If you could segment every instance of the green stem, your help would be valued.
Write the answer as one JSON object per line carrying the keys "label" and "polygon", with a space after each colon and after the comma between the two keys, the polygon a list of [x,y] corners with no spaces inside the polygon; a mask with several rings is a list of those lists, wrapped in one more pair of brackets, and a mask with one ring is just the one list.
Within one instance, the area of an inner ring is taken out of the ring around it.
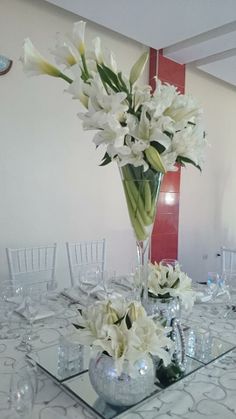
{"label": "green stem", "polygon": [[151,209],[152,205],[151,192],[150,186],[148,182],[149,181],[145,181],[144,186],[144,192],[145,196],[144,200],[145,204],[145,209],[148,214],[149,216],[150,214]]}
{"label": "green stem", "polygon": [[[130,191],[126,182],[125,184],[124,182],[124,187],[125,191],[126,199],[130,215],[131,221],[134,220],[138,222],[133,224],[137,224],[138,224],[137,228],[137,232],[136,233],[136,228],[135,230],[138,240],[145,240],[147,235],[145,229],[145,224],[138,208]],[[143,231],[140,235],[139,230]],[[135,229],[135,225],[134,226]]]}
{"label": "green stem", "polygon": [[124,185],[125,191],[127,204],[131,222],[133,226],[137,240],[139,241],[144,240],[147,238],[147,235],[144,227],[143,226],[142,220],[140,215],[137,210],[135,213],[133,207],[131,204],[128,194],[127,190],[125,187],[125,183]]}
{"label": "green stem", "polygon": [[138,191],[133,181],[126,181],[124,180],[128,194],[128,196],[132,205],[134,211],[137,212],[137,215],[140,214],[141,219],[144,226],[148,226],[148,225],[152,224],[152,219],[147,215],[142,199],[141,195]]}
{"label": "green stem", "polygon": [[[146,211],[145,206],[145,197],[144,195],[142,200],[142,194],[140,190],[138,190],[135,184],[135,180],[130,173],[128,167],[126,169],[124,166],[123,171],[124,177],[124,181],[126,184],[131,200],[134,210],[136,209],[139,210],[141,216],[143,220],[143,225],[148,225],[152,224],[153,221],[149,216]],[[145,183],[146,183],[144,179],[142,187]],[[144,198],[144,203],[143,201]]]}
{"label": "green stem", "polygon": [[156,202],[155,197],[152,202],[151,207],[149,212],[149,216],[152,218],[154,218],[155,213],[156,209]]}
{"label": "green stem", "polygon": [[89,74],[86,62],[85,56],[83,53],[81,56],[84,72],[87,80],[88,78],[89,80]]}
{"label": "green stem", "polygon": [[66,81],[70,84],[74,81],[73,80],[61,72],[60,71],[59,77]]}

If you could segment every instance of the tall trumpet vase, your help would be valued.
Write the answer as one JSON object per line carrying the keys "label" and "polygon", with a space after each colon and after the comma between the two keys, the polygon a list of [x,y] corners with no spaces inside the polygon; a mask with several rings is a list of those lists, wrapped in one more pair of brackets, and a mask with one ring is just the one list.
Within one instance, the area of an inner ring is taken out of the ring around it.
{"label": "tall trumpet vase", "polygon": [[144,302],[148,297],[148,288],[147,283],[149,253],[151,236],[155,219],[156,213],[157,202],[163,177],[162,172],[156,172],[151,169],[144,171],[142,167],[134,167],[133,165],[127,164],[120,169],[121,176],[127,204],[130,219],[136,240],[137,251],[139,272],[140,272],[143,289],[143,296]]}

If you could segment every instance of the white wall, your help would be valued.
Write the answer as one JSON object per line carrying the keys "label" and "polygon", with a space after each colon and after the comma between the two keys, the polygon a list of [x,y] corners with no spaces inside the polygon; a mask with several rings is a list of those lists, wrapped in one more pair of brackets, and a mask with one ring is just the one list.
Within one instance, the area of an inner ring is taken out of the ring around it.
{"label": "white wall", "polygon": [[236,247],[236,187],[235,183],[236,171],[236,133],[235,129],[236,113],[236,88],[222,82],[199,71],[187,68],[186,77],[186,91],[197,97],[204,108],[207,136],[209,144],[206,160],[202,173],[191,167],[182,170],[181,183],[180,205],[179,258],[183,266],[190,276],[196,280],[206,280],[208,271],[214,271],[220,268],[220,259],[216,255],[222,245]]}
{"label": "white wall", "polygon": [[[81,122],[76,115],[82,109],[77,101],[73,101],[70,95],[64,93],[65,85],[63,81],[44,76],[29,78],[24,74],[19,59],[22,52],[23,38],[30,37],[42,54],[49,58],[48,50],[53,47],[56,32],[66,33],[71,30],[72,25],[79,17],[40,0],[0,0],[0,27],[1,53],[13,59],[13,68],[7,75],[0,77],[0,198],[0,277],[4,277],[8,274],[5,253],[5,247],[25,246],[57,242],[59,246],[58,261],[58,276],[62,285],[68,280],[68,270],[64,242],[106,237],[108,246],[107,259],[108,268],[128,272],[136,259],[135,243],[129,221],[118,170],[114,164],[103,168],[99,167],[101,155],[92,142],[92,134],[83,132]],[[146,48],[140,44],[91,23],[86,31],[88,40],[100,35],[106,46],[114,51],[121,69],[128,73],[131,66]],[[145,84],[148,79],[148,69],[142,78]]]}

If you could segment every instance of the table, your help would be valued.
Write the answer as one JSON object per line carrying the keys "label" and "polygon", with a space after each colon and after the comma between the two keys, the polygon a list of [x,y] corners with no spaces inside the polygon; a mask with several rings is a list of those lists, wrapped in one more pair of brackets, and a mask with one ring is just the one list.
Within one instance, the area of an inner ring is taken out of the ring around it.
{"label": "table", "polygon": [[[122,415],[123,419],[163,419],[176,418],[190,419],[211,418],[236,419],[236,411],[236,314],[226,319],[222,317],[222,305],[219,300],[213,303],[206,303],[196,304],[191,315],[183,321],[187,324],[196,327],[203,327],[211,331],[212,335],[231,343],[232,349],[228,353],[157,394],[154,398],[143,404],[132,408],[129,412]],[[83,407],[74,399],[63,391],[51,378],[40,371],[38,372],[39,388],[31,419],[91,419],[95,416]],[[60,336],[71,336],[74,332],[73,321],[76,315],[76,305],[69,304],[63,296],[58,298],[64,310],[57,318],[46,319],[35,325],[39,338],[33,342],[34,349],[43,348],[57,343]],[[14,363],[26,354],[15,349],[19,342],[16,340],[0,340],[0,373],[2,378],[0,382],[0,393],[8,391],[4,378],[5,374],[10,374],[14,368]],[[24,322],[20,317],[15,317],[16,326],[20,328]]]}

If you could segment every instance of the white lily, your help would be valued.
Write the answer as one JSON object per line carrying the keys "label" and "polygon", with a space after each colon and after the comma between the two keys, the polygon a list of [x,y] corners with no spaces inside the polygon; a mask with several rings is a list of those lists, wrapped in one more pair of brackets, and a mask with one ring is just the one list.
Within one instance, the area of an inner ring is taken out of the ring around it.
{"label": "white lily", "polygon": [[80,55],[84,55],[85,51],[85,45],[84,41],[86,22],[82,21],[81,21],[74,23],[73,28],[72,36],[72,40],[74,44],[78,51],[79,51]]}
{"label": "white lily", "polygon": [[102,64],[103,62],[103,55],[101,45],[101,39],[98,37],[96,37],[93,41],[94,51],[96,59],[97,64]]}
{"label": "white lily", "polygon": [[83,129],[86,130],[99,130],[104,129],[104,127],[108,124],[113,124],[113,120],[116,121],[114,115],[111,121],[111,119],[110,114],[106,113],[105,112],[101,110],[102,111],[93,112],[93,109],[91,112],[90,105],[90,100],[89,98],[88,107],[88,112],[84,113],[80,113],[78,114],[79,118],[83,121]]}
{"label": "white lily", "polygon": [[125,100],[127,96],[127,94],[123,92],[114,93],[109,95],[105,94],[104,95],[101,91],[99,92],[98,92],[96,96],[97,102],[100,106],[105,112],[114,113],[119,115],[127,111],[128,110],[128,106]]}
{"label": "white lily", "polygon": [[77,78],[70,84],[66,91],[70,94],[72,95],[73,99],[79,99],[82,104],[87,108],[88,108],[88,96],[86,96],[83,92],[84,83],[83,82],[80,78]]}
{"label": "white lily", "polygon": [[148,279],[148,287],[150,292],[160,298],[167,295],[173,297],[179,297],[184,307],[188,311],[192,309],[196,296],[196,292],[192,290],[192,281],[186,273],[182,272],[178,264],[174,269],[171,265],[167,266],[158,265],[157,263],[153,264],[150,263],[149,266],[150,269]]}
{"label": "white lily", "polygon": [[115,57],[112,51],[111,51],[106,48],[103,51],[104,62],[106,66],[110,68],[114,73],[117,73],[117,64],[115,58]]}
{"label": "white lily", "polygon": [[55,58],[56,63],[60,65],[62,64],[66,66],[66,67],[70,67],[74,65],[80,60],[80,56],[78,52],[78,51],[70,40],[66,40],[62,39],[59,35],[57,37],[57,41],[55,47],[55,49],[51,51]]}
{"label": "white lily", "polygon": [[162,115],[158,119],[154,119],[154,123],[158,129],[162,131],[163,132],[168,132],[168,133],[173,135],[175,133],[176,129],[175,123],[174,122],[170,117]]}
{"label": "white lily", "polygon": [[84,93],[89,97],[90,107],[91,112],[94,111],[98,111],[103,110],[108,113],[113,114],[117,114],[117,118],[118,117],[122,119],[124,114],[128,109],[128,105],[126,102],[127,93],[123,92],[119,92],[117,93],[113,92],[107,93],[104,87],[98,74],[94,74],[93,78],[90,82],[90,84],[84,84]]}
{"label": "white lily", "polygon": [[138,319],[139,317],[143,317],[147,315],[146,314],[144,307],[139,303],[136,301],[132,302],[131,302],[128,307],[127,314],[128,315],[130,320],[132,323]]}
{"label": "white lily", "polygon": [[[106,307],[112,307],[112,309],[114,309],[117,314],[119,318],[123,318],[127,312],[128,308],[127,307],[127,303],[123,297],[116,297],[114,300],[113,298],[111,302],[109,299],[108,303],[105,301],[102,303],[106,305]],[[129,308],[129,305],[128,306]]]}
{"label": "white lily", "polygon": [[96,72],[92,74],[92,80],[91,78],[90,83],[85,83],[84,86],[84,94],[86,94],[89,98],[90,107],[90,111],[99,111],[101,110],[101,106],[99,104],[97,99],[97,95],[101,96],[107,94],[99,76]]}
{"label": "white lily", "polygon": [[178,283],[177,282],[179,277],[180,271],[177,267],[174,271],[173,266],[165,267],[167,266],[158,265],[156,262],[154,265],[152,264],[149,265],[150,271],[148,281],[149,291],[156,295],[162,296],[166,294],[170,294],[171,291],[173,286]]}
{"label": "white lily", "polygon": [[189,125],[183,130],[176,133],[173,138],[172,143],[172,150],[178,155],[191,159],[197,165],[201,167],[204,160],[204,150],[207,144],[207,142],[204,136],[203,128],[199,125]]}
{"label": "white lily", "polygon": [[128,347],[127,336],[127,332],[126,334],[127,329],[123,321],[119,326],[114,324],[112,325],[103,325],[103,331],[106,335],[106,339],[98,339],[94,341],[94,346],[100,347],[110,355],[114,360],[118,375],[122,373],[124,361],[126,357],[127,347]]}
{"label": "white lily", "polygon": [[149,141],[150,137],[150,121],[147,116],[147,112],[144,106],[141,113],[141,115],[140,120],[137,126],[137,134],[134,133],[135,138],[136,138]]}
{"label": "white lily", "polygon": [[203,112],[195,98],[190,95],[186,95],[178,94],[174,99],[170,107],[166,109],[165,114],[171,118],[177,123],[178,123],[177,130],[185,127],[188,121],[194,122],[201,116]]}
{"label": "white lily", "polygon": [[170,107],[173,102],[173,101],[178,94],[177,90],[175,86],[171,86],[167,84],[162,84],[158,81],[156,89],[151,100],[143,103],[143,107],[144,105],[148,111],[153,118],[157,119]]}
{"label": "white lily", "polygon": [[[68,90],[74,99],[79,99],[88,111],[78,116],[83,120],[83,129],[88,130],[99,130],[94,139],[96,145],[104,144],[106,153],[121,166],[129,164],[135,168],[142,166],[144,172],[150,169],[152,173],[176,170],[176,161],[184,166],[186,162],[201,168],[204,161],[205,148],[206,142],[201,124],[202,116],[202,110],[197,102],[192,96],[180,94],[175,87],[157,80],[156,88],[153,94],[150,86],[137,86],[136,83],[143,71],[148,58],[148,51],[141,55],[131,68],[129,77],[117,70],[117,65],[112,52],[101,46],[101,41],[98,37],[94,39],[92,48],[86,48],[85,43],[85,21],[80,21],[73,24],[72,35],[63,39],[59,37],[54,52],[56,62],[69,68],[72,75],[72,79],[44,59],[34,47],[30,40],[25,41],[23,64],[25,71],[31,74],[46,74],[61,78],[71,84]],[[104,159],[103,164],[109,163],[109,159]],[[117,134],[113,133],[116,126]]]}
{"label": "white lily", "polygon": [[196,293],[192,288],[192,281],[188,276],[188,275],[182,272],[179,275],[179,284],[177,288],[172,290],[171,296],[172,295],[178,297],[181,301],[186,311],[191,311],[192,308],[196,299]]}
{"label": "white lily", "polygon": [[[156,325],[151,318],[147,316],[139,316],[133,324],[133,328],[129,342],[129,349],[131,354],[133,347],[137,352],[145,354],[149,353],[158,357],[163,360],[165,366],[169,364],[171,360],[170,356],[166,350],[166,348],[170,348],[173,346],[173,342],[165,336],[165,330],[157,321]],[[135,337],[135,341],[132,340],[132,333]]]}
{"label": "white lily", "polygon": [[93,343],[95,339],[105,338],[105,333],[104,333],[102,328],[105,320],[105,318],[104,314],[100,312],[97,308],[96,306],[95,310],[92,306],[89,313],[84,312],[82,317],[79,313],[78,315],[76,321],[77,319],[77,324],[81,327],[77,336],[77,339],[80,344],[89,345]]}
{"label": "white lily", "polygon": [[165,152],[161,154],[161,157],[164,165],[166,169],[166,171],[176,171],[178,170],[176,166],[176,160],[178,156],[179,155],[175,152],[170,152],[168,149],[167,151],[163,151]]}
{"label": "white lily", "polygon": [[125,149],[121,149],[117,150],[117,154],[119,158],[118,163],[119,166],[122,167],[128,164],[132,164],[135,167],[143,166],[144,170],[144,171],[148,170],[148,165],[144,158],[144,154],[143,152],[148,146],[145,142],[138,140],[133,140],[131,136],[130,135],[126,135],[125,140],[125,142],[127,146]]}
{"label": "white lily", "polygon": [[141,114],[140,121],[136,118],[130,115],[127,119],[127,124],[129,128],[130,135],[137,139],[146,142],[148,146],[153,141],[157,142],[165,147],[165,149],[169,149],[171,144],[171,140],[168,135],[164,133],[155,120],[150,118],[145,107],[143,107]]}
{"label": "white lily", "polygon": [[43,74],[52,76],[57,77],[61,77],[62,74],[61,71],[47,61],[38,51],[34,46],[30,39],[28,37],[24,42],[24,55],[21,59],[23,63],[23,65],[24,71],[30,75],[43,75]]}
{"label": "white lily", "polygon": [[97,147],[98,146],[102,144],[103,144],[108,146],[107,152],[110,154],[111,150],[109,150],[109,146],[113,146],[118,148],[123,147],[124,142],[124,138],[128,131],[127,127],[122,127],[119,123],[119,122],[115,120],[111,120],[109,117],[109,121],[104,125],[103,124],[103,129],[98,132],[94,137],[93,140]]}
{"label": "white lily", "polygon": [[161,326],[161,324],[148,317],[145,310],[141,304],[135,301],[128,303],[122,298],[115,299],[117,300],[99,302],[83,310],[82,315],[78,314],[77,322],[80,328],[77,331],[77,342],[87,344],[102,348],[102,350],[107,352],[114,359],[119,375],[124,367],[124,361],[129,361],[131,367],[136,360],[144,355],[149,354],[158,355],[163,361],[166,366],[170,361],[170,354],[165,350],[171,348],[172,344],[170,339],[165,336],[170,330]]}
{"label": "white lily", "polygon": [[143,103],[148,102],[150,101],[151,95],[151,88],[148,84],[146,87],[145,85],[142,89],[137,86],[134,86],[133,91],[133,93],[132,108],[133,106],[135,113],[137,110]]}

